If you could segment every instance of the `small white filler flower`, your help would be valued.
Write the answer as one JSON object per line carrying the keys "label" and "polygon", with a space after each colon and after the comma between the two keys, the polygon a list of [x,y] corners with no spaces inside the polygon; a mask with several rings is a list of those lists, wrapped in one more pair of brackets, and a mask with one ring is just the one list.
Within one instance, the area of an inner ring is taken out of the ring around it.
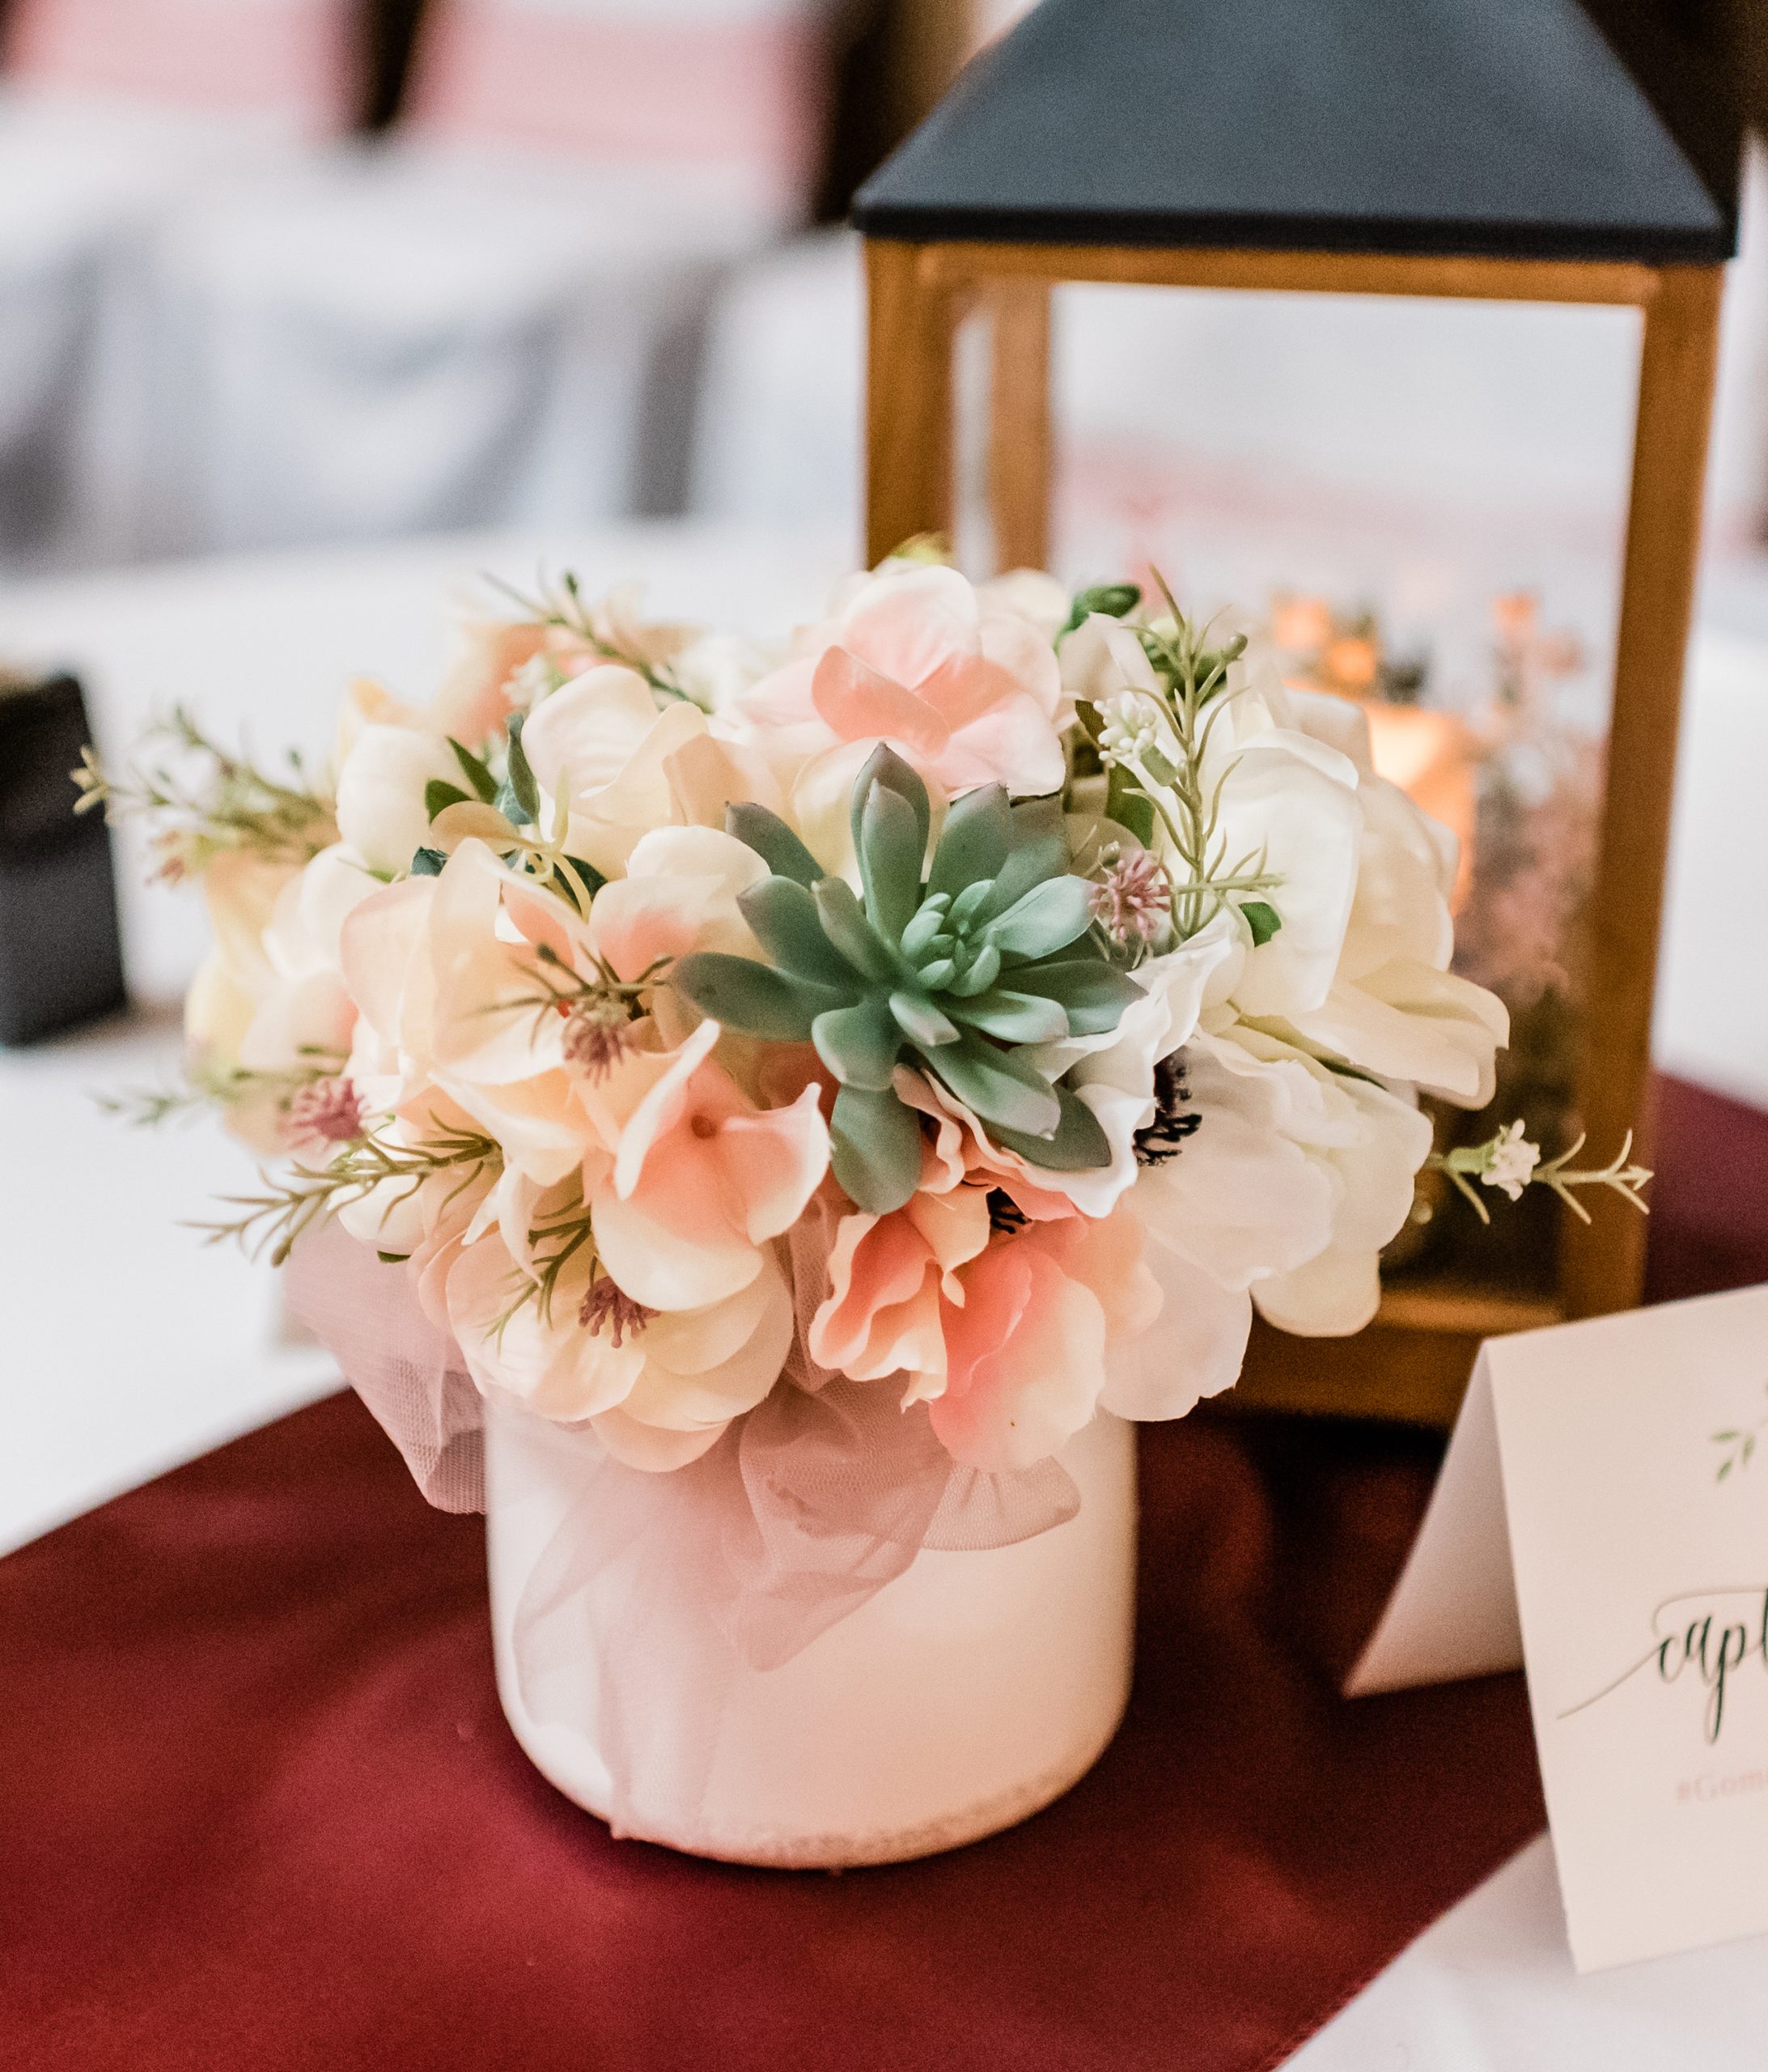
{"label": "small white filler flower", "polygon": [[1540,1147],[1524,1137],[1524,1123],[1518,1119],[1483,1147],[1487,1155],[1487,1162],[1479,1175],[1484,1186],[1501,1189],[1512,1202],[1520,1199],[1530,1182],[1541,1155]]}

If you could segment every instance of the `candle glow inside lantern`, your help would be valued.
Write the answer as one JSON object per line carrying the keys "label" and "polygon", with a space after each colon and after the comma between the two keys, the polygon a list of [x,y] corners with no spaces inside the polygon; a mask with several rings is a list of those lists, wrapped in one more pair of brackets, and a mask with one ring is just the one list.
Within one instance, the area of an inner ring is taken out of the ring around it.
{"label": "candle glow inside lantern", "polygon": [[[1050,476],[1049,316],[1052,287],[1071,282],[1633,307],[1641,313],[1640,366],[1612,709],[1586,953],[1575,1109],[1593,1153],[1608,1158],[1630,1130],[1649,1164],[1648,1047],[1679,699],[1692,601],[1723,261],[1735,251],[1739,136],[1714,57],[1664,0],[1047,0],[967,70],[950,96],[858,194],[853,219],[866,239],[870,299],[867,535],[874,561],[916,534],[955,530],[953,347],[960,324],[981,309],[994,325],[986,493],[1001,566],[1045,564]],[[1637,1217],[1562,1221],[1549,1284],[1402,1277],[1387,1293],[1372,1340],[1299,1341],[1256,1331],[1241,1395],[1274,1404],[1444,1420],[1453,1414],[1481,1336],[1630,1306],[1642,1293],[1646,1232]],[[1454,791],[1454,744],[1423,733],[1440,715],[1417,714],[1410,743]]]}

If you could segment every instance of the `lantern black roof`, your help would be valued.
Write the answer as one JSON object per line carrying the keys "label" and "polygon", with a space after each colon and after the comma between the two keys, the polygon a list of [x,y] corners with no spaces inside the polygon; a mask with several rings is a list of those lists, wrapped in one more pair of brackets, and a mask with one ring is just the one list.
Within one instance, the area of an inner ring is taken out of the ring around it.
{"label": "lantern black roof", "polygon": [[1009,34],[969,65],[945,100],[858,193],[853,220],[867,235],[908,239],[1196,246],[1707,263],[1735,250],[1738,134],[1717,59],[1681,28],[1676,0],[1045,0]]}

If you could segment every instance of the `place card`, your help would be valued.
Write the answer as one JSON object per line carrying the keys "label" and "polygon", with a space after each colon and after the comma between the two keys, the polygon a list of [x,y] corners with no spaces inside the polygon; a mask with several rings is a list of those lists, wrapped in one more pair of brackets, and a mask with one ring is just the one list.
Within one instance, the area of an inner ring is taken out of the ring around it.
{"label": "place card", "polygon": [[1768,1931],[1768,1286],[1492,1340],[1482,1347],[1437,1488],[1405,1571],[1346,1688],[1364,1694],[1525,1666],[1572,1955],[1583,1971]]}

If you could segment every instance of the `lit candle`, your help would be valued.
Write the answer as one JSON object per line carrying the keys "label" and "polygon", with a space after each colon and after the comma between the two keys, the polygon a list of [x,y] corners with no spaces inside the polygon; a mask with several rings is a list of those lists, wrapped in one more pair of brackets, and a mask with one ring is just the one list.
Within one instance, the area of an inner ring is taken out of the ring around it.
{"label": "lit candle", "polygon": [[1459,843],[1458,868],[1451,896],[1452,909],[1460,911],[1471,882],[1477,800],[1475,780],[1479,745],[1471,729],[1454,713],[1412,705],[1396,705],[1371,697],[1361,700],[1368,717],[1372,761],[1378,773],[1403,789],[1419,808],[1449,828]]}

